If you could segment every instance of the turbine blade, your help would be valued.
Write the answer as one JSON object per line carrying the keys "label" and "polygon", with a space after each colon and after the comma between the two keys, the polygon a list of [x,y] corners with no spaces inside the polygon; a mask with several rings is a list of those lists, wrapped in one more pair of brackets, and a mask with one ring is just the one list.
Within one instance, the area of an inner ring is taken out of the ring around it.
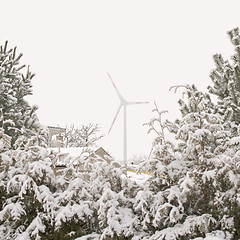
{"label": "turbine blade", "polygon": [[148,104],[150,102],[126,102],[126,105],[141,104]]}
{"label": "turbine blade", "polygon": [[113,121],[109,130],[108,133],[109,134],[112,128],[119,113],[122,106],[122,104],[121,104],[118,109]]}
{"label": "turbine blade", "polygon": [[126,102],[122,95],[120,93],[112,79],[109,73],[107,73],[112,83],[119,98],[121,102],[122,103]]}

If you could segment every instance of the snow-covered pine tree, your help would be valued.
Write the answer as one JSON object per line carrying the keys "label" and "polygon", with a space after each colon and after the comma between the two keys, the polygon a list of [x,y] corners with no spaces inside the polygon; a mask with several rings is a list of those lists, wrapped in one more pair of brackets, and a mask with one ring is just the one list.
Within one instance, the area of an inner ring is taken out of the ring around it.
{"label": "snow-covered pine tree", "polygon": [[[183,141],[182,147],[177,149],[175,152],[165,146],[163,128],[172,125],[168,122],[164,124],[161,121],[161,117],[154,118],[149,122],[150,129],[155,131],[158,135],[157,139],[162,139],[154,142],[154,153],[152,158],[146,166],[154,166],[156,172],[162,175],[155,174],[144,185],[143,191],[138,191],[134,207],[135,211],[138,216],[144,231],[142,238],[135,237],[138,239],[173,239],[177,240],[184,239],[209,239],[213,238],[226,239],[239,239],[239,209],[240,205],[238,201],[240,177],[239,170],[239,149],[240,137],[231,138],[223,116],[216,112],[215,107],[212,103],[208,95],[200,92],[193,86],[184,86],[184,93],[187,97],[186,102],[180,99],[180,109],[182,113],[182,118],[178,120],[171,127],[175,132],[179,140]],[[160,131],[156,131],[156,126],[155,122],[159,122]],[[163,113],[155,108],[159,116]],[[166,151],[167,148],[172,151]]]}
{"label": "snow-covered pine tree", "polygon": [[[180,193],[179,195],[186,218],[184,221],[185,226],[189,226],[192,232],[191,237],[200,237],[221,235],[223,239],[239,239],[239,230],[238,226],[239,218],[238,212],[239,204],[236,199],[238,195],[238,186],[240,178],[238,167],[235,162],[239,153],[239,137],[231,138],[231,134],[229,130],[229,122],[227,118],[217,112],[217,108],[211,101],[209,95],[198,91],[194,86],[185,86],[184,94],[187,95],[187,102],[180,100],[180,109],[182,113],[182,119],[176,121],[175,130],[177,139],[182,140],[183,144],[178,149],[181,154],[181,158],[190,163],[188,167],[187,175],[179,180],[178,188]],[[202,227],[198,224],[201,223]]]}
{"label": "snow-covered pine tree", "polygon": [[35,112],[36,112],[37,108],[36,106],[31,107],[24,98],[27,96],[32,94],[32,86],[31,81],[34,75],[30,71],[28,66],[25,74],[23,70],[25,67],[25,65],[20,65],[20,60],[23,54],[17,54],[16,47],[13,49],[8,49],[8,43],[6,40],[5,44],[0,46],[0,107],[3,111],[5,120],[11,120],[13,125],[11,128],[5,128],[5,132],[8,136],[12,137],[12,147],[19,135],[32,136],[34,131],[35,133],[39,126],[39,122]]}
{"label": "snow-covered pine tree", "polygon": [[232,61],[224,60],[221,54],[215,54],[213,57],[214,62],[216,67],[212,71],[210,75],[213,85],[208,87],[210,93],[215,94],[218,98],[218,112],[223,115],[226,120],[230,120],[232,124],[229,124],[229,128],[231,128],[233,136],[237,134],[237,126],[240,122],[240,41],[239,28],[236,28],[228,32],[228,35],[234,47],[235,51],[234,55],[232,57]]}
{"label": "snow-covered pine tree", "polygon": [[92,194],[94,203],[95,210],[95,216],[97,216],[98,229],[102,239],[120,239],[130,239],[137,233],[136,229],[138,229],[139,222],[138,222],[133,210],[133,203],[137,192],[139,188],[135,182],[129,181],[120,168],[116,168],[116,164],[113,160],[110,164],[100,159],[93,163],[89,163],[91,171],[89,173],[89,179],[90,187]]}
{"label": "snow-covered pine tree", "polygon": [[[89,182],[85,180],[84,174],[77,172],[75,168],[67,169],[61,174],[57,173],[54,168],[52,163],[56,161],[57,155],[50,152],[44,147],[36,146],[35,142],[39,140],[39,136],[24,139],[24,136],[20,136],[15,144],[19,148],[12,150],[5,150],[1,137],[0,142],[1,149],[0,158],[0,234],[5,240],[16,239],[65,239],[69,240],[92,233],[98,229],[97,216],[92,214],[97,211],[95,208],[96,204],[93,200]],[[4,130],[2,127],[0,133],[4,134]]]}
{"label": "snow-covered pine tree", "polygon": [[176,92],[179,87],[184,87],[183,96],[184,98],[186,95],[186,103],[182,98],[178,101],[182,115],[182,119],[177,119],[171,127],[171,131],[176,134],[176,139],[181,140],[181,141],[178,145],[177,151],[182,152],[185,159],[190,160],[201,161],[201,158],[206,157],[208,158],[213,156],[216,152],[225,150],[224,146],[226,142],[229,137],[229,131],[227,131],[225,127],[226,123],[224,117],[217,113],[217,106],[214,105],[210,98],[209,94],[198,91],[194,85],[187,85],[185,86],[174,86]]}
{"label": "snow-covered pine tree", "polygon": [[[72,172],[72,175],[65,176],[67,180],[58,176],[57,180],[61,187],[56,194],[56,201],[58,206],[58,210],[55,217],[55,228],[54,239],[60,239],[65,240],[76,239],[76,237],[80,237],[98,231],[98,225],[96,222],[96,215],[94,210],[95,203],[92,196],[89,183],[83,179],[81,175]],[[63,182],[65,186],[62,185]]]}
{"label": "snow-covered pine tree", "polygon": [[[54,233],[55,213],[59,208],[55,201],[56,185],[56,179],[53,171],[51,167],[51,161],[47,149],[39,146],[33,146],[30,140],[24,144],[24,150],[22,147],[14,150],[5,149],[1,137],[0,142],[1,147],[0,160],[0,234],[3,239],[50,239]],[[5,134],[3,129],[1,126],[1,135]]]}
{"label": "snow-covered pine tree", "polygon": [[[169,121],[163,121],[163,114],[168,112],[166,111],[160,111],[155,102],[155,106],[153,110],[156,114],[156,117],[152,118],[149,123],[143,124],[149,127],[148,133],[153,132],[157,135],[154,140],[152,144],[152,153],[149,159],[142,163],[139,167],[152,173],[153,178],[149,181],[154,181],[150,184],[151,188],[158,187],[154,190],[162,190],[169,187],[171,185],[177,183],[180,176],[180,173],[184,174],[183,168],[184,161],[180,162],[174,152],[174,144],[170,141],[168,141],[165,135],[165,131],[169,131],[171,125]],[[174,165],[180,167],[180,169],[174,169]]]}
{"label": "snow-covered pine tree", "polygon": [[[143,189],[138,192],[133,206],[143,230],[140,234],[132,239],[135,239],[160,239],[165,239],[164,229],[169,229],[175,225],[182,223],[184,219],[184,210],[181,196],[181,192],[178,185],[179,180],[184,177],[188,169],[186,163],[174,153],[174,144],[166,139],[165,132],[169,127],[169,121],[163,121],[162,116],[167,111],[160,111],[155,102],[154,112],[156,113],[156,117],[152,118],[149,123],[145,124],[145,125],[149,126],[149,132],[153,131],[157,135],[153,142],[152,153],[149,159],[140,166],[150,172],[152,172],[152,176],[144,185]],[[178,239],[178,234],[176,234],[173,239]],[[161,232],[160,236],[157,234]]]}
{"label": "snow-covered pine tree", "polygon": [[[92,199],[89,182],[85,181],[81,174],[74,171],[69,173],[70,168],[65,170],[66,174],[58,174],[53,167],[53,162],[56,161],[57,155],[50,152],[46,148],[35,145],[35,141],[39,141],[39,136],[24,139],[24,136],[20,136],[16,142],[17,149],[11,150],[5,149],[2,139],[0,137],[0,234],[5,240],[16,239],[73,239],[91,233],[96,230],[92,226],[96,218],[92,217],[93,210],[95,205]],[[4,133],[4,129],[0,127],[1,137]]]}

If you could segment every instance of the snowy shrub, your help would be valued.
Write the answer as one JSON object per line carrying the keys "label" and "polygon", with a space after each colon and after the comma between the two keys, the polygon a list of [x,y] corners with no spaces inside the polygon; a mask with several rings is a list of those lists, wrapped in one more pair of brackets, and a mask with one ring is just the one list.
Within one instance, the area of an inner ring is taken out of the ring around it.
{"label": "snowy shrub", "polygon": [[54,184],[54,174],[47,157],[47,150],[40,147],[35,146],[34,149],[24,150],[13,150],[5,152],[1,154],[1,168],[2,170],[0,175],[1,183],[1,195],[4,195],[1,199],[1,209],[0,213],[1,231],[1,235],[5,236],[5,239],[14,239],[21,234],[27,238],[40,239],[46,234],[50,234],[51,228],[54,224],[54,214],[58,207],[55,201],[54,193],[55,189]]}

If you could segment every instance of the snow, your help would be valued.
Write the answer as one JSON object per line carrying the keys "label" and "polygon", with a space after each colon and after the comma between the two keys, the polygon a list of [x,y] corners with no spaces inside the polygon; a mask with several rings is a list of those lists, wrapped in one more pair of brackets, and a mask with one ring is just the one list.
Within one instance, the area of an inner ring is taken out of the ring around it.
{"label": "snow", "polygon": [[193,179],[191,178],[189,173],[188,172],[186,176],[185,179],[182,179],[184,180],[180,182],[180,187],[182,191],[182,193],[187,193],[192,190],[190,188],[194,186],[194,184],[195,184]]}
{"label": "snow", "polygon": [[29,169],[28,174],[29,172],[30,176],[36,176],[40,179],[41,178],[45,175],[49,176],[50,173],[50,176],[53,175],[53,171],[49,168],[44,161],[39,160],[36,164],[36,162],[34,162],[29,165]]}
{"label": "snow", "polygon": [[61,226],[64,223],[72,219],[75,214],[80,220],[84,221],[86,217],[91,215],[93,213],[91,209],[90,211],[88,204],[84,203],[76,204],[71,205],[70,203],[64,207],[61,207],[61,208],[58,212],[55,218],[56,224],[55,224],[57,228]]}
{"label": "snow", "polygon": [[191,216],[187,217],[183,224],[177,224],[173,227],[169,227],[164,229],[160,231],[157,231],[154,235],[147,239],[152,240],[170,240],[177,239],[177,237],[183,236],[188,234],[192,232],[196,227],[201,226],[202,229],[204,229],[204,231],[207,231],[207,226],[208,226],[210,222],[215,222],[215,219],[211,217],[211,216],[207,214],[203,214],[202,216]]}
{"label": "snow", "polygon": [[210,171],[205,171],[202,176],[203,183],[206,183],[206,181],[210,181],[212,178],[213,180],[216,174],[216,171],[214,170],[208,170]]}
{"label": "snow", "polygon": [[236,173],[235,175],[231,169],[229,172],[228,170],[228,176],[229,180],[233,185],[237,185],[239,180],[239,176],[236,175]]}
{"label": "snow", "polygon": [[88,156],[89,158],[90,153],[94,152],[100,147],[94,147],[95,146],[88,148],[89,149],[82,147],[78,147],[60,148],[49,148],[49,152],[53,152],[53,153],[57,154],[58,158],[56,165],[60,166],[64,166],[75,165],[79,163],[79,161],[86,159]]}
{"label": "snow", "polygon": [[76,240],[100,240],[101,236],[100,234],[95,233],[91,233],[91,234],[80,237],[75,239]]}
{"label": "snow", "polygon": [[18,220],[20,218],[21,214],[25,213],[24,209],[23,208],[20,203],[12,203],[8,204],[1,212],[0,210],[0,220],[2,221],[7,217],[5,216],[10,215],[13,220]]}
{"label": "snow", "polygon": [[215,231],[211,233],[207,233],[205,238],[199,237],[192,239],[193,240],[225,240],[232,239],[233,236],[231,236],[233,235],[227,232],[225,232],[218,230],[216,231]]}
{"label": "snow", "polygon": [[211,136],[211,132],[209,130],[205,129],[197,129],[193,135],[193,139],[194,137],[197,141],[201,142],[199,141],[203,141],[203,138],[207,136],[209,136],[207,137]]}
{"label": "snow", "polygon": [[232,145],[230,146],[235,145],[236,145],[240,143],[240,136],[236,137],[234,137],[229,140],[229,145]]}
{"label": "snow", "polygon": [[150,178],[151,178],[151,176],[143,173],[137,173],[129,171],[127,171],[127,175],[130,180],[134,180],[138,185],[143,187],[145,182]]}
{"label": "snow", "polygon": [[16,239],[17,240],[23,240],[30,239],[30,236],[34,237],[34,239],[39,240],[42,238],[39,236],[39,232],[44,232],[46,227],[45,226],[42,221],[38,214],[37,217],[34,219],[33,220],[24,233],[20,234]]}
{"label": "snow", "polygon": [[71,147],[69,148],[49,148],[49,151],[53,151],[55,153],[64,154],[68,154],[72,157],[77,157],[81,156],[83,152],[83,148],[79,147]]}

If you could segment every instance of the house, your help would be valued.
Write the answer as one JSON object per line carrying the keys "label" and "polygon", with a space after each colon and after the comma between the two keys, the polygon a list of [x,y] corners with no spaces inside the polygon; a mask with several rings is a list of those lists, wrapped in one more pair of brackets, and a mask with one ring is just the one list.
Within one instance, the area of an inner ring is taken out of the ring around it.
{"label": "house", "polygon": [[89,157],[95,159],[93,158],[97,158],[101,157],[99,158],[103,159],[109,163],[111,162],[112,158],[108,152],[106,151],[101,147],[97,148],[93,153],[91,153]]}
{"label": "house", "polygon": [[121,169],[121,165],[114,161],[113,160],[113,159],[108,152],[101,147],[99,147],[86,151],[86,149],[78,147],[79,148],[60,148],[60,152],[59,149],[55,148],[49,149],[52,151],[56,153],[58,157],[58,159],[55,164],[54,162],[54,167],[56,172],[59,173],[68,166],[73,166],[77,168],[79,172],[87,172],[88,170],[84,165],[86,159],[88,159],[90,163],[94,163],[95,161],[99,161],[103,162],[104,161],[110,164],[113,162],[114,166]]}
{"label": "house", "polygon": [[66,133],[66,128],[56,127],[51,126],[47,126],[49,132],[48,143],[48,147],[64,147],[64,136]]}
{"label": "house", "polygon": [[[90,154],[89,158],[93,160],[92,161],[96,160],[101,161],[105,161],[109,164],[111,164],[112,161],[113,163],[113,158],[111,157],[109,153],[108,153],[101,147],[97,148],[92,154]],[[114,161],[114,166],[118,168],[122,167],[121,166],[120,164]]]}

